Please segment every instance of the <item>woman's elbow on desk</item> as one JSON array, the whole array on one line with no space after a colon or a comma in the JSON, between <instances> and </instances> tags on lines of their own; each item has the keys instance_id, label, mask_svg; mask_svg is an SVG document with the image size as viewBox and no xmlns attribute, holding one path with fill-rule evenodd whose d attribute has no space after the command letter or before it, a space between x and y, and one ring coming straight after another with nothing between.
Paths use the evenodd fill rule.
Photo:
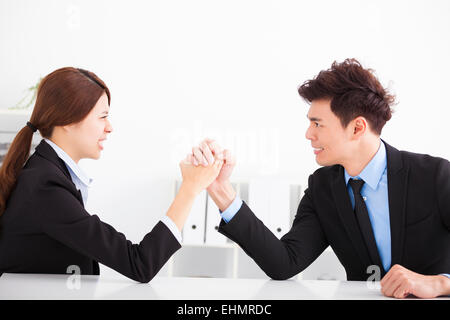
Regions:
<instances>
[{"instance_id":1,"label":"woman's elbow on desk","mask_svg":"<svg viewBox=\"0 0 450 320\"><path fill-rule=\"evenodd\" d=\"M131 279L135 281L140 283L145 284L149 283L154 277L156 274L157 273L145 272L147 273L133 276L127 276Z\"/></svg>"}]
</instances>

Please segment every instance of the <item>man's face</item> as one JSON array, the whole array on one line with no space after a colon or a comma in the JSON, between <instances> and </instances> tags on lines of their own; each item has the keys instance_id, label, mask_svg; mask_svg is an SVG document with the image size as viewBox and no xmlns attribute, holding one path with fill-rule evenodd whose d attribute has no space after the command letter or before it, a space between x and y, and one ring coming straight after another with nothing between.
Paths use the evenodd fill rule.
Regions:
<instances>
[{"instance_id":1,"label":"man's face","mask_svg":"<svg viewBox=\"0 0 450 320\"><path fill-rule=\"evenodd\" d=\"M310 122L310 125L306 132L306 139L310 140L318 164L322 166L328 166L343 163L349 152L352 133L351 126L343 127L339 119L331 110L331 100L327 99L321 99L319 100L313 100L310 106L307 116Z\"/></svg>"}]
</instances>

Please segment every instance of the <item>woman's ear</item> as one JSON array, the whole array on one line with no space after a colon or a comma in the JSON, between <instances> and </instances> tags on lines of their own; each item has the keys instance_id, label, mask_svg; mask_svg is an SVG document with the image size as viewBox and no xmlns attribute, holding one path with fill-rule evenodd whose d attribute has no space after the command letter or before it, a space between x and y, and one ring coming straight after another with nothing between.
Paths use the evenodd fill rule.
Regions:
<instances>
[{"instance_id":1,"label":"woman's ear","mask_svg":"<svg viewBox=\"0 0 450 320\"><path fill-rule=\"evenodd\" d=\"M69 133L78 128L81 123L82 122L77 122L79 123L72 123L64 126L60 126L61 130L65 133Z\"/></svg>"},{"instance_id":2,"label":"woman's ear","mask_svg":"<svg viewBox=\"0 0 450 320\"><path fill-rule=\"evenodd\" d=\"M72 127L70 126L72 125L66 125L64 126L59 126L59 130L64 133L66 134L70 132ZM55 128L56 130L56 127Z\"/></svg>"}]
</instances>

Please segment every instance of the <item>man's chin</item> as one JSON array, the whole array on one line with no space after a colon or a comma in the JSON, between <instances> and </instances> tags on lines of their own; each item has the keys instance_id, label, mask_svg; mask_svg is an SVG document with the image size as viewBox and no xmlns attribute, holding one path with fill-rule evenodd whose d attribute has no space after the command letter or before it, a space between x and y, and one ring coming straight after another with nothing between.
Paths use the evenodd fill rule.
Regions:
<instances>
[{"instance_id":1,"label":"man's chin","mask_svg":"<svg viewBox=\"0 0 450 320\"><path fill-rule=\"evenodd\" d=\"M321 166L331 166L335 164L330 161L328 161L321 159L317 159L316 157L316 163Z\"/></svg>"}]
</instances>

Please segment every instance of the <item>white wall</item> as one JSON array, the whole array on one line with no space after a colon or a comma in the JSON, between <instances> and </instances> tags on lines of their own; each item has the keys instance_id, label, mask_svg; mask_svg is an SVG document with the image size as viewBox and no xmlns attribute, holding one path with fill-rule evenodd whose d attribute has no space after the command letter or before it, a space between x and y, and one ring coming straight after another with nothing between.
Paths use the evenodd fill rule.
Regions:
<instances>
[{"instance_id":1,"label":"white wall","mask_svg":"<svg viewBox=\"0 0 450 320\"><path fill-rule=\"evenodd\" d=\"M166 211L172 198L172 180L179 176L178 163L190 149L204 137L213 137L236 153L238 160L235 177L249 177L263 174L294 177L304 184L308 176L317 166L310 146L304 135L308 123L306 119L307 106L299 97L296 90L298 85L330 66L333 61L355 56L367 67L374 68L383 84L390 87L399 99L395 114L384 130L382 138L398 148L450 158L448 117L449 113L448 93L450 66L450 4L448 0L436 1L357 1L234 1L191 1L175 0L153 1L50 1L0 0L0 108L10 107L20 100L25 89L53 70L65 66L81 67L93 71L106 82L112 93L111 120L115 130L107 142L102 159L98 161L84 160L81 164L95 180L89 196L91 213L97 213L134 241L139 241Z\"/></svg>"}]
</instances>

